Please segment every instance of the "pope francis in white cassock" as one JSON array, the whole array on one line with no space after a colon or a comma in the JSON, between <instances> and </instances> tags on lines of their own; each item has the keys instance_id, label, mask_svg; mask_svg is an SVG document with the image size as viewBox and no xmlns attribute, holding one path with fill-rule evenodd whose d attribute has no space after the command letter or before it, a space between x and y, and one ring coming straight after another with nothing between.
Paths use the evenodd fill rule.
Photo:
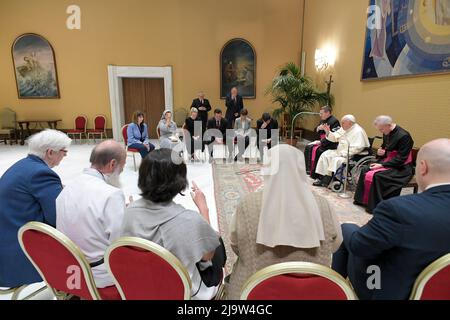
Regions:
<instances>
[{"instance_id":1,"label":"pope francis in white cassock","mask_svg":"<svg viewBox=\"0 0 450 320\"><path fill-rule=\"evenodd\" d=\"M339 144L337 150L328 150L322 154L317 165L316 173L325 177L327 181L322 180L315 183L316 187L320 184L323 186L327 186L331 179L332 174L336 172L347 160L347 154L349 153L350 158L355 155L367 153L365 149L370 146L367 134L363 128L356 123L356 118L352 115L348 115L343 117L341 122L342 128L335 132L331 132L330 130L326 130L327 134L327 139L332 142L338 142Z\"/></svg>"}]
</instances>

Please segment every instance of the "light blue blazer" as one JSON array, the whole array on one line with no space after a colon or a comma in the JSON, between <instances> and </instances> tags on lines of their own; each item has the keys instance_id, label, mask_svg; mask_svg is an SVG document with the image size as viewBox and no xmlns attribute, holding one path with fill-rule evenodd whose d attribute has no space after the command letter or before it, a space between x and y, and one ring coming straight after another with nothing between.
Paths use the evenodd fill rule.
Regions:
<instances>
[{"instance_id":1,"label":"light blue blazer","mask_svg":"<svg viewBox=\"0 0 450 320\"><path fill-rule=\"evenodd\" d=\"M144 130L142 134L139 127L136 123L132 123L128 125L127 134L128 138L127 145L129 146L135 144L149 144L148 129L148 128L147 124L144 124ZM145 139L142 143L141 139Z\"/></svg>"}]
</instances>

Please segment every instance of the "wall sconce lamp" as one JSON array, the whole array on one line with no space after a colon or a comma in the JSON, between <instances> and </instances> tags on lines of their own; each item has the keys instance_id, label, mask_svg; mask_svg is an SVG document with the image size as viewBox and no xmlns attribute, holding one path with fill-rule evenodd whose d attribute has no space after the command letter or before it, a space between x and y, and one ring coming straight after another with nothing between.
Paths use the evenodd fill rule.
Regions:
<instances>
[{"instance_id":1,"label":"wall sconce lamp","mask_svg":"<svg viewBox=\"0 0 450 320\"><path fill-rule=\"evenodd\" d=\"M334 66L336 59L336 49L330 46L328 46L323 49L316 49L315 56L315 66L318 72L324 72L328 70L330 68ZM327 92L329 96L331 93L331 87L333 82L333 77L331 74L329 80L325 81L325 82L327 86ZM330 102L329 100L329 106L330 104L331 100Z\"/></svg>"},{"instance_id":2,"label":"wall sconce lamp","mask_svg":"<svg viewBox=\"0 0 450 320\"><path fill-rule=\"evenodd\" d=\"M330 46L325 47L327 48L321 49L316 49L315 56L315 65L317 70L320 71L326 71L329 67L333 67L335 63L336 59L336 50Z\"/></svg>"}]
</instances>

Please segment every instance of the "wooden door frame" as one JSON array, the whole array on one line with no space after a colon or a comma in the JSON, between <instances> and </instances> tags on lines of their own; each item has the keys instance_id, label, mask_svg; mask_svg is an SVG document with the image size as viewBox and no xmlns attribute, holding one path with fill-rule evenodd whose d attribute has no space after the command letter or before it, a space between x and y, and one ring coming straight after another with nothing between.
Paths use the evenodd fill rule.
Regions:
<instances>
[{"instance_id":1,"label":"wooden door frame","mask_svg":"<svg viewBox=\"0 0 450 320\"><path fill-rule=\"evenodd\" d=\"M171 66L161 67L147 67L125 66L119 66L109 65L108 68L109 86L112 123L113 137L115 141L123 141L122 136L121 129L126 123L124 108L122 78L160 78L164 79L165 99L166 109L173 111L173 83L172 68Z\"/></svg>"}]
</instances>

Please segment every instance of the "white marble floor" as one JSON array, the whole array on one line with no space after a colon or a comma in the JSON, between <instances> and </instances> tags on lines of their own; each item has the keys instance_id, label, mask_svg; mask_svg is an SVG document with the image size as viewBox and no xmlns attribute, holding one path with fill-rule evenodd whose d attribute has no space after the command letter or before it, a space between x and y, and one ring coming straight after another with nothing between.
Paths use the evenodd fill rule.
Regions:
<instances>
[{"instance_id":1,"label":"white marble floor","mask_svg":"<svg viewBox=\"0 0 450 320\"><path fill-rule=\"evenodd\" d=\"M210 211L210 221L213 228L218 231L218 225L214 192L214 185L211 165L207 163L197 163L195 164L188 164L188 179L191 186L193 180L205 194ZM89 159L93 144L73 144L70 148L67 156L55 170L60 176L64 185L69 182L82 172L83 169L89 167ZM7 169L20 159L26 157L28 149L27 146L6 146L2 144L0 147L0 176L2 176ZM136 200L140 198L140 191L137 186L138 174L134 170L132 157L128 157L126 166L121 176L122 187L127 199L131 196ZM189 192L186 192L186 196L178 196L174 201L189 209L196 210L196 206L192 200ZM25 290L19 297L25 297L42 285L36 285L29 289ZM51 298L47 291L35 298L42 299ZM0 300L8 299L12 296L4 296L0 295ZM136 157L138 165L140 164L140 155Z\"/></svg>"}]
</instances>

